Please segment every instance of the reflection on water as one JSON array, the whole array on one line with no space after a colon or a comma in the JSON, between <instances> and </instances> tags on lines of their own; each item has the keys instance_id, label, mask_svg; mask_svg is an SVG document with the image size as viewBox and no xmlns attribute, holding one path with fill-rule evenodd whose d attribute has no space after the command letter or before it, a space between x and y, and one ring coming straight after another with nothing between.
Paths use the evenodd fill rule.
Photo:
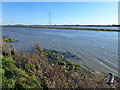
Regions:
<instances>
[{"instance_id":1,"label":"reflection on water","mask_svg":"<svg viewBox=\"0 0 120 90\"><path fill-rule=\"evenodd\" d=\"M11 27L3 27L3 35L7 35L13 39L19 40L20 41L12 44L15 48L16 48L21 51L26 51L31 50L35 42L39 42L42 47L47 49L51 49L63 52L69 52L78 57L77 59L73 58L68 58L71 60L75 63L84 65L95 70L108 73L109 72L113 72L111 73L117 74L118 70L118 32L99 31L95 31L79 30L71 30L53 29L49 29L31 28Z\"/></svg>"}]
</instances>

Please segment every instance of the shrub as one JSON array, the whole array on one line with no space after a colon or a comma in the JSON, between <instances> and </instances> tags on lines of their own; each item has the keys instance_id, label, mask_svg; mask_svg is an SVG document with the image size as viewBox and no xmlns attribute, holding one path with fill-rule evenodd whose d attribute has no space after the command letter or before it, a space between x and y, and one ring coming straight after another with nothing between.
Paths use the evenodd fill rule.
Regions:
<instances>
[{"instance_id":1,"label":"shrub","mask_svg":"<svg viewBox=\"0 0 120 90\"><path fill-rule=\"evenodd\" d=\"M64 61L60 61L59 60L58 65L66 65L66 62Z\"/></svg>"}]
</instances>

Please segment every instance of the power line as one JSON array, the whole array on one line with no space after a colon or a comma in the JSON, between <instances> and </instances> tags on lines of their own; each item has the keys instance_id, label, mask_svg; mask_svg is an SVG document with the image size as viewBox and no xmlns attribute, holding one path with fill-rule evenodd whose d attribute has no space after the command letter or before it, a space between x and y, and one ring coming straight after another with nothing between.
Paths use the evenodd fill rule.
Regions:
<instances>
[{"instance_id":1,"label":"power line","mask_svg":"<svg viewBox=\"0 0 120 90\"><path fill-rule=\"evenodd\" d=\"M12 25L12 20L10 20L10 25Z\"/></svg>"},{"instance_id":2,"label":"power line","mask_svg":"<svg viewBox=\"0 0 120 90\"><path fill-rule=\"evenodd\" d=\"M51 12L49 12L49 25L51 25Z\"/></svg>"}]
</instances>

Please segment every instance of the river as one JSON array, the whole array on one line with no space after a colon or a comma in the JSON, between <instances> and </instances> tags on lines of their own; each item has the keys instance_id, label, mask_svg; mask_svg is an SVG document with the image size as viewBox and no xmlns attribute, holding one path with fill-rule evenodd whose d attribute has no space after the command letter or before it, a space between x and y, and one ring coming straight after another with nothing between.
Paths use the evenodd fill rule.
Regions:
<instances>
[{"instance_id":1,"label":"river","mask_svg":"<svg viewBox=\"0 0 120 90\"><path fill-rule=\"evenodd\" d=\"M28 51L33 49L35 41L36 42L38 42L42 48L43 48L60 51L61 52L69 52L78 57L76 58L68 58L68 59L77 64L81 64L100 72L108 73L110 72L115 74L116 76L118 73L118 32L100 31L79 30L74 30L56 29L52 29L32 28L14 27L3 27L2 29L2 33L5 37L6 35L9 37L16 40L19 40L19 42L12 43L13 47L14 47L20 51Z\"/></svg>"}]
</instances>

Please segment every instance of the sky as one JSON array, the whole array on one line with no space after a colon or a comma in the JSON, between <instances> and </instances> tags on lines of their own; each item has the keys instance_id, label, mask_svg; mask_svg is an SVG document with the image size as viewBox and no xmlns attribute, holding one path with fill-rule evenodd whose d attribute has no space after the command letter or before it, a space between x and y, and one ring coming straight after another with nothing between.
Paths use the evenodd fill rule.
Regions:
<instances>
[{"instance_id":1,"label":"sky","mask_svg":"<svg viewBox=\"0 0 120 90\"><path fill-rule=\"evenodd\" d=\"M49 13L51 13L51 24L54 25L91 25L107 25L118 24L118 2L2 2L2 24L13 24L38 25L48 25L49 23Z\"/></svg>"}]
</instances>

